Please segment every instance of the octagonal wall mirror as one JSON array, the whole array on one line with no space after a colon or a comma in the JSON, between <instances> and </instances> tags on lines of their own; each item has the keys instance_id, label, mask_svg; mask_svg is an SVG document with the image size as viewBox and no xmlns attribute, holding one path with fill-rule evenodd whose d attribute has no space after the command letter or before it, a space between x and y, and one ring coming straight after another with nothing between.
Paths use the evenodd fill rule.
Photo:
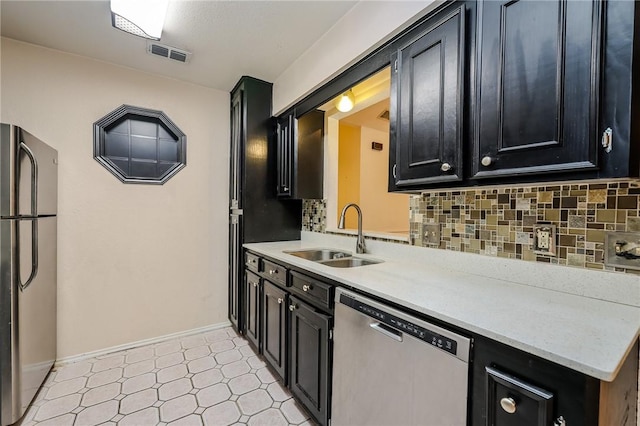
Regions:
<instances>
[{"instance_id":1,"label":"octagonal wall mirror","mask_svg":"<svg viewBox=\"0 0 640 426\"><path fill-rule=\"evenodd\" d=\"M164 184L168 180L186 165L186 135L161 111L142 108L127 105L123 105L94 123L94 158L114 175L124 183Z\"/></svg>"}]
</instances>

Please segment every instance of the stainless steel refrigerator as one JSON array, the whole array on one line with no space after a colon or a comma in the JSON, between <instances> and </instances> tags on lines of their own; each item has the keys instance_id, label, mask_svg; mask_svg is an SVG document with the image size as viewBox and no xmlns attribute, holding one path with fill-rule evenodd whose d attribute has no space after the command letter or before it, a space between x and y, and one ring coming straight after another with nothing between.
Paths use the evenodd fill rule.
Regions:
<instances>
[{"instance_id":1,"label":"stainless steel refrigerator","mask_svg":"<svg viewBox=\"0 0 640 426\"><path fill-rule=\"evenodd\" d=\"M5 426L13 423L21 418L49 372L56 358L57 226L57 151L47 145L19 127L0 123L0 425Z\"/></svg>"}]
</instances>

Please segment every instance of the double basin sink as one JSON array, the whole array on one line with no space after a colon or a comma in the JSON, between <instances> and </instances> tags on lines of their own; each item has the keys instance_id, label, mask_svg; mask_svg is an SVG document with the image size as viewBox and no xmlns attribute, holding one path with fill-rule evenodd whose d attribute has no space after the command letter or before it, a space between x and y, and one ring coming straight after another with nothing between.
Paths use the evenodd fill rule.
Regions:
<instances>
[{"instance_id":1,"label":"double basin sink","mask_svg":"<svg viewBox=\"0 0 640 426\"><path fill-rule=\"evenodd\" d=\"M353 257L350 252L331 249L307 249L309 250L283 251L285 253L328 266L342 268L356 267L380 263L383 263L380 260L368 259L357 257Z\"/></svg>"}]
</instances>

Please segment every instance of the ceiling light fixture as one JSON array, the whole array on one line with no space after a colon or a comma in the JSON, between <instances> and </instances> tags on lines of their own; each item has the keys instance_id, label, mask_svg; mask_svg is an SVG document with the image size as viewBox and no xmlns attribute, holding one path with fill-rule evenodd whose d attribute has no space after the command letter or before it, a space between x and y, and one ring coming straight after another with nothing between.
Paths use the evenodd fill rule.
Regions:
<instances>
[{"instance_id":1,"label":"ceiling light fixture","mask_svg":"<svg viewBox=\"0 0 640 426\"><path fill-rule=\"evenodd\" d=\"M111 0L111 9L112 23L113 27L134 35L153 40L160 40L168 5L168 0Z\"/></svg>"},{"instance_id":2,"label":"ceiling light fixture","mask_svg":"<svg viewBox=\"0 0 640 426\"><path fill-rule=\"evenodd\" d=\"M351 89L350 90L342 94L339 98L336 104L336 108L341 112L347 112L352 110L355 104L355 97Z\"/></svg>"}]
</instances>

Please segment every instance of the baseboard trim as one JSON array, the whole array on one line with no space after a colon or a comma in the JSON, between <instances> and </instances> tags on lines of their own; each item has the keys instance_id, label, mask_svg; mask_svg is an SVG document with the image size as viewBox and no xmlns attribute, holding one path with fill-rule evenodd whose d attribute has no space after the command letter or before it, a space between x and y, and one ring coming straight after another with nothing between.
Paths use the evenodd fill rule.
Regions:
<instances>
[{"instance_id":1,"label":"baseboard trim","mask_svg":"<svg viewBox=\"0 0 640 426\"><path fill-rule=\"evenodd\" d=\"M169 334L157 337L127 343L98 350L70 356L57 359L54 365L54 368L96 357L144 346L178 338L186 337L192 335L206 332L231 326L231 322L227 321L225 322L188 330Z\"/></svg>"}]
</instances>

